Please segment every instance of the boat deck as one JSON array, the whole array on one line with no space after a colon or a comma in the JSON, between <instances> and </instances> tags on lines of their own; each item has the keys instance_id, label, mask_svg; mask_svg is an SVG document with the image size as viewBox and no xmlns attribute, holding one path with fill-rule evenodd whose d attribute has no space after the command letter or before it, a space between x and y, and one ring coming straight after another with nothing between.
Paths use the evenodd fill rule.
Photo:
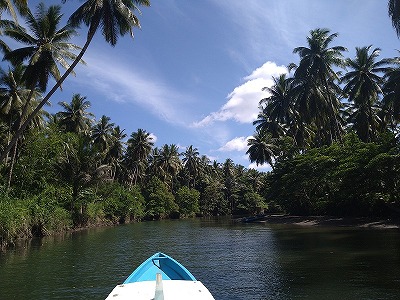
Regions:
<instances>
[{"instance_id":1,"label":"boat deck","mask_svg":"<svg viewBox=\"0 0 400 300\"><path fill-rule=\"evenodd\" d=\"M182 299L189 300L187 299L196 300L214 300L214 298L205 286L199 281L177 280L167 280L163 281L162 280L164 300L178 300ZM154 281L143 281L141 282L129 283L116 286L106 299L109 300L113 299L116 300L134 299L141 300L151 300L155 298L156 282Z\"/></svg>"}]
</instances>

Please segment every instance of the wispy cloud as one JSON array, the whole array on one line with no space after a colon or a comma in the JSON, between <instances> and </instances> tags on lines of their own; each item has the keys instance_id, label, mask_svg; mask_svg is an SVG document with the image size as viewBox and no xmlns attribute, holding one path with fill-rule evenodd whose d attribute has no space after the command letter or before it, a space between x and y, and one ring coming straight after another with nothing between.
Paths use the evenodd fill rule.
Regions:
<instances>
[{"instance_id":1,"label":"wispy cloud","mask_svg":"<svg viewBox=\"0 0 400 300\"><path fill-rule=\"evenodd\" d=\"M193 123L193 127L201 127L208 126L217 121L221 121L234 120L240 123L251 123L256 119L259 111L258 109L260 100L268 96L268 93L261 90L265 87L271 87L273 83L272 77L276 77L283 73L287 73L287 68L284 66L277 66L276 63L268 61L260 67L255 70L248 76L244 78L245 82L241 85L235 88L228 96L228 100L225 105L223 105L219 111L213 112L198 122Z\"/></svg>"},{"instance_id":2,"label":"wispy cloud","mask_svg":"<svg viewBox=\"0 0 400 300\"><path fill-rule=\"evenodd\" d=\"M100 55L90 54L85 57L88 67L80 67L79 72L79 78L74 81L82 81L81 76L84 77L85 86L88 86L104 96L107 100L111 100L117 103L126 103L130 102L140 106L158 117L158 118L173 124L184 126L191 122L188 111L190 110L189 102L193 99L191 95L185 94L168 86L164 81L153 74L147 74L142 70L138 73L127 65L123 65L115 59L111 65L109 59L105 59Z\"/></svg>"}]
</instances>

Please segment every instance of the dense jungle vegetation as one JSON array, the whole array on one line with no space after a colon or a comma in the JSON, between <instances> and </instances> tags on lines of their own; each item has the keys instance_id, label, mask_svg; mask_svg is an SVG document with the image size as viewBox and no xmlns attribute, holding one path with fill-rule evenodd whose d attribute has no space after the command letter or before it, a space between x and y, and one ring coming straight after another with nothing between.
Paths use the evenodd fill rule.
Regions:
<instances>
[{"instance_id":1,"label":"dense jungle vegetation","mask_svg":"<svg viewBox=\"0 0 400 300\"><path fill-rule=\"evenodd\" d=\"M264 173L238 165L228 158L224 163L212 162L192 145L182 151L174 144L155 147L150 133L143 129L127 132L104 115L99 118L90 113L90 101L78 91L69 102L59 102L61 110L51 116L43 107L81 60L98 28L107 42L114 46L119 38L140 25L135 13L137 5L149 6L149 1L114 1L115 11L87 0L70 16L68 24L61 25L61 6L38 5L34 14L28 9L26 1L0 2L2 8L26 21L25 27L14 20L0 19L1 35L19 42L22 46L12 51L2 39L1 48L5 58L0 73L0 243L3 247L19 238L46 235L79 227L121 223L145 219L174 218L201 215L255 214L265 210L272 212L278 211L296 214L327 214L343 216L390 216L399 212L400 155L399 151L400 89L400 57L380 58L380 49L368 45L357 48L355 58L345 58L346 47L334 45L337 34L325 29L311 30L304 46L293 49L300 61L289 65L290 74L274 78L274 86L264 88L271 96L260 100L260 113L254 124L256 131L248 143L249 161L272 165L272 172ZM88 27L86 43L82 48L70 42L82 22ZM396 30L400 13L398 1L389 1L389 14ZM57 83L48 89L49 78ZM62 76L59 67L67 70Z\"/></svg>"}]
</instances>

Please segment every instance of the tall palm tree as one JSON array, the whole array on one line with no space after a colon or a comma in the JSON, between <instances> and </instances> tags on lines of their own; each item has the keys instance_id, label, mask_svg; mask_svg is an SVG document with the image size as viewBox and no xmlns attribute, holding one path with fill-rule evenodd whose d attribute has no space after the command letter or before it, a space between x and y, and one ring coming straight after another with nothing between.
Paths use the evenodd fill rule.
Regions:
<instances>
[{"instance_id":1,"label":"tall palm tree","mask_svg":"<svg viewBox=\"0 0 400 300\"><path fill-rule=\"evenodd\" d=\"M11 129L12 125L12 120L16 121L15 117L16 113L19 117L29 92L26 88L24 83L23 76L25 69L24 65L18 65L10 69L10 66L7 72L0 67L0 117L8 119L4 121L6 121Z\"/></svg>"},{"instance_id":2,"label":"tall palm tree","mask_svg":"<svg viewBox=\"0 0 400 300\"><path fill-rule=\"evenodd\" d=\"M9 68L7 72L0 68L0 117L4 123L2 124L7 124L7 136L6 141L10 141L12 133L21 116L22 110L27 98L29 92L25 87L22 77L26 67L18 65L13 68ZM14 166L17 154L18 143L16 143L11 154L11 157L7 189L10 187Z\"/></svg>"},{"instance_id":3,"label":"tall palm tree","mask_svg":"<svg viewBox=\"0 0 400 300\"><path fill-rule=\"evenodd\" d=\"M98 165L96 158L97 151L90 143L88 137L80 136L75 136L67 143L65 143L63 152L59 156L56 170L60 178L71 186L72 192L71 211L79 212L82 213L83 207L82 202L78 207L77 205L79 198L81 198L86 190L100 181L103 181L109 179L109 166L105 165Z\"/></svg>"},{"instance_id":4,"label":"tall palm tree","mask_svg":"<svg viewBox=\"0 0 400 300\"><path fill-rule=\"evenodd\" d=\"M352 106L353 110L349 120L352 124L358 135L361 140L367 142L373 141L376 138L380 121L378 117L377 105L379 100L378 96L382 93L381 86L384 82L382 76L387 70L388 60L384 59L378 60L380 49L375 47L370 54L371 45L364 47L356 47L356 57L353 59L347 58L346 63L351 70L342 77L342 81L346 84L343 89L344 93L348 95L348 99Z\"/></svg>"},{"instance_id":5,"label":"tall palm tree","mask_svg":"<svg viewBox=\"0 0 400 300\"><path fill-rule=\"evenodd\" d=\"M395 30L398 37L400 37L400 1L398 0L389 0L388 3L388 14L392 21L392 25Z\"/></svg>"},{"instance_id":6,"label":"tall palm tree","mask_svg":"<svg viewBox=\"0 0 400 300\"><path fill-rule=\"evenodd\" d=\"M82 96L79 94L74 94L70 103L64 101L57 103L65 110L58 113L56 115L59 120L60 126L67 132L74 132L80 134L88 134L92 123L93 114L87 111L91 105L90 101L86 100L86 97Z\"/></svg>"},{"instance_id":7,"label":"tall palm tree","mask_svg":"<svg viewBox=\"0 0 400 300\"><path fill-rule=\"evenodd\" d=\"M119 125L113 128L113 129L111 134L112 138L106 155L105 162L112 167L112 179L114 180L117 176L119 172L122 168L122 164L124 152L124 144L123 140L128 136L124 133L124 128L122 131Z\"/></svg>"},{"instance_id":8,"label":"tall palm tree","mask_svg":"<svg viewBox=\"0 0 400 300\"><path fill-rule=\"evenodd\" d=\"M148 163L148 158L154 145L153 139L151 134L142 129L139 129L135 132L133 132L127 142L127 148L125 162L129 176L131 177L130 184L136 184L137 180L141 180L144 176Z\"/></svg>"},{"instance_id":9,"label":"tall palm tree","mask_svg":"<svg viewBox=\"0 0 400 300\"><path fill-rule=\"evenodd\" d=\"M81 49L80 47L68 42L77 33L69 23L60 29L59 26L62 18L61 7L57 5L46 7L44 3L40 3L37 7L36 13L32 14L29 10L24 17L31 34L23 27L16 24L8 23L4 29L3 34L27 46L16 49L5 54L4 59L11 61L14 64L21 64L26 61L28 61L24 76L27 86L32 90L38 86L41 91L45 91L50 77L54 78L57 82L61 77L58 65L67 69L71 65L67 62L78 58L72 51Z\"/></svg>"},{"instance_id":10,"label":"tall palm tree","mask_svg":"<svg viewBox=\"0 0 400 300\"><path fill-rule=\"evenodd\" d=\"M158 157L157 164L161 167L162 173L161 175L164 180L168 182L171 190L173 190L173 182L176 176L182 167L182 163L179 157L179 149L177 145L173 144L169 145L165 144L161 149Z\"/></svg>"},{"instance_id":11,"label":"tall palm tree","mask_svg":"<svg viewBox=\"0 0 400 300\"><path fill-rule=\"evenodd\" d=\"M69 24L61 28L59 26L62 16L60 6L51 6L48 8L41 2L37 7L35 16L28 10L24 16L31 34L23 27L13 22L0 23L4 27L3 34L27 46L6 53L4 59L11 61L15 65L29 61L24 73L24 79L30 91L22 111L18 126L13 138L1 155L0 159L3 159L17 141L22 132L46 103L48 99L44 101L44 98L30 113L31 116L27 116L27 111L36 89L38 88L42 91L45 91L50 77L60 81L61 76L58 66L59 65L65 68L69 68L69 61L77 59L77 56L71 51L80 49L80 47L68 42L76 32Z\"/></svg>"},{"instance_id":12,"label":"tall palm tree","mask_svg":"<svg viewBox=\"0 0 400 300\"><path fill-rule=\"evenodd\" d=\"M264 87L262 91L266 91L271 94L269 97L265 98L260 101L260 105L265 104L265 110L272 120L279 123L284 124L288 124L292 118L294 100L293 95L293 88L292 79L286 77L286 74L282 74L278 77L273 77L274 84L270 87Z\"/></svg>"},{"instance_id":13,"label":"tall palm tree","mask_svg":"<svg viewBox=\"0 0 400 300\"><path fill-rule=\"evenodd\" d=\"M186 148L185 152L180 153L183 157L182 161L183 163L184 168L187 172L189 176L188 184L190 188L190 183L193 182L193 187L195 186L196 182L196 178L198 177L200 169L201 163L199 155L198 149L193 147L193 145L191 145Z\"/></svg>"},{"instance_id":14,"label":"tall palm tree","mask_svg":"<svg viewBox=\"0 0 400 300\"><path fill-rule=\"evenodd\" d=\"M113 139L112 135L113 129L115 125L114 123L110 123L111 118L104 115L103 115L98 122L94 125L92 129L92 133L91 137L94 144L103 156L105 156L108 151Z\"/></svg>"},{"instance_id":15,"label":"tall palm tree","mask_svg":"<svg viewBox=\"0 0 400 300\"><path fill-rule=\"evenodd\" d=\"M256 163L258 165L262 165L268 163L272 168L274 167L273 162L275 158L275 154L277 150L277 146L273 142L269 142L272 136L265 131L257 130L252 138L248 139L248 144L249 148L246 152L249 156L249 160Z\"/></svg>"},{"instance_id":16,"label":"tall palm tree","mask_svg":"<svg viewBox=\"0 0 400 300\"><path fill-rule=\"evenodd\" d=\"M80 53L76 57L74 61L63 75L58 79L56 83L22 125L13 138L9 145L1 155L0 160L6 156L4 152L8 152L16 141L18 137L32 119L39 111L61 85L82 58L98 29L101 28L105 40L113 46L116 44L119 35L123 36L128 33L133 34L133 27L140 27L139 18L133 13L138 10L138 5L149 6L151 1L147 0L86 0L71 16L69 22L70 26L77 26L83 22L89 27L85 44L82 48Z\"/></svg>"},{"instance_id":17,"label":"tall palm tree","mask_svg":"<svg viewBox=\"0 0 400 300\"><path fill-rule=\"evenodd\" d=\"M294 77L296 81L296 91L297 95L296 110L298 110L302 121L315 126L316 141L316 145L329 144L336 140L340 140L343 133L342 122L340 118L339 112L341 105L338 96L340 89L337 83L339 79L339 75L335 72L334 67L340 67L344 65L343 52L347 50L345 47L339 46L330 47L330 45L337 36L337 33L331 34L328 29L320 29L310 30L310 35L307 39L308 47L303 46L295 48L293 52L299 54L300 58L300 62L298 66L291 65L295 68Z\"/></svg>"},{"instance_id":18,"label":"tall palm tree","mask_svg":"<svg viewBox=\"0 0 400 300\"><path fill-rule=\"evenodd\" d=\"M400 57L396 57L396 58L389 60L393 65L388 67L384 75L384 83L382 88L384 96L382 100L383 116L386 124L390 126L393 131L397 130L397 125L400 120Z\"/></svg>"}]
</instances>

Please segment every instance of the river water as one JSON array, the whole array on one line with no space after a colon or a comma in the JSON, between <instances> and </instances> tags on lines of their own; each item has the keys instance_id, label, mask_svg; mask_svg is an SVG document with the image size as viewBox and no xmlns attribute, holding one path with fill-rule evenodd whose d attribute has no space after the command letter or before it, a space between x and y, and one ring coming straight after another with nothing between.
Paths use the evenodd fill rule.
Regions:
<instances>
[{"instance_id":1,"label":"river water","mask_svg":"<svg viewBox=\"0 0 400 300\"><path fill-rule=\"evenodd\" d=\"M0 254L0 299L104 299L116 284L120 283L144 260L156 252L161 251L173 257L184 265L207 287L217 300L256 299L400 299L400 230L394 229L383 230L348 228L302 227L293 225L259 224L238 224L225 219L196 219L192 220L172 220L140 223L108 228L94 229L72 233L67 235L33 240L18 248Z\"/></svg>"}]
</instances>

